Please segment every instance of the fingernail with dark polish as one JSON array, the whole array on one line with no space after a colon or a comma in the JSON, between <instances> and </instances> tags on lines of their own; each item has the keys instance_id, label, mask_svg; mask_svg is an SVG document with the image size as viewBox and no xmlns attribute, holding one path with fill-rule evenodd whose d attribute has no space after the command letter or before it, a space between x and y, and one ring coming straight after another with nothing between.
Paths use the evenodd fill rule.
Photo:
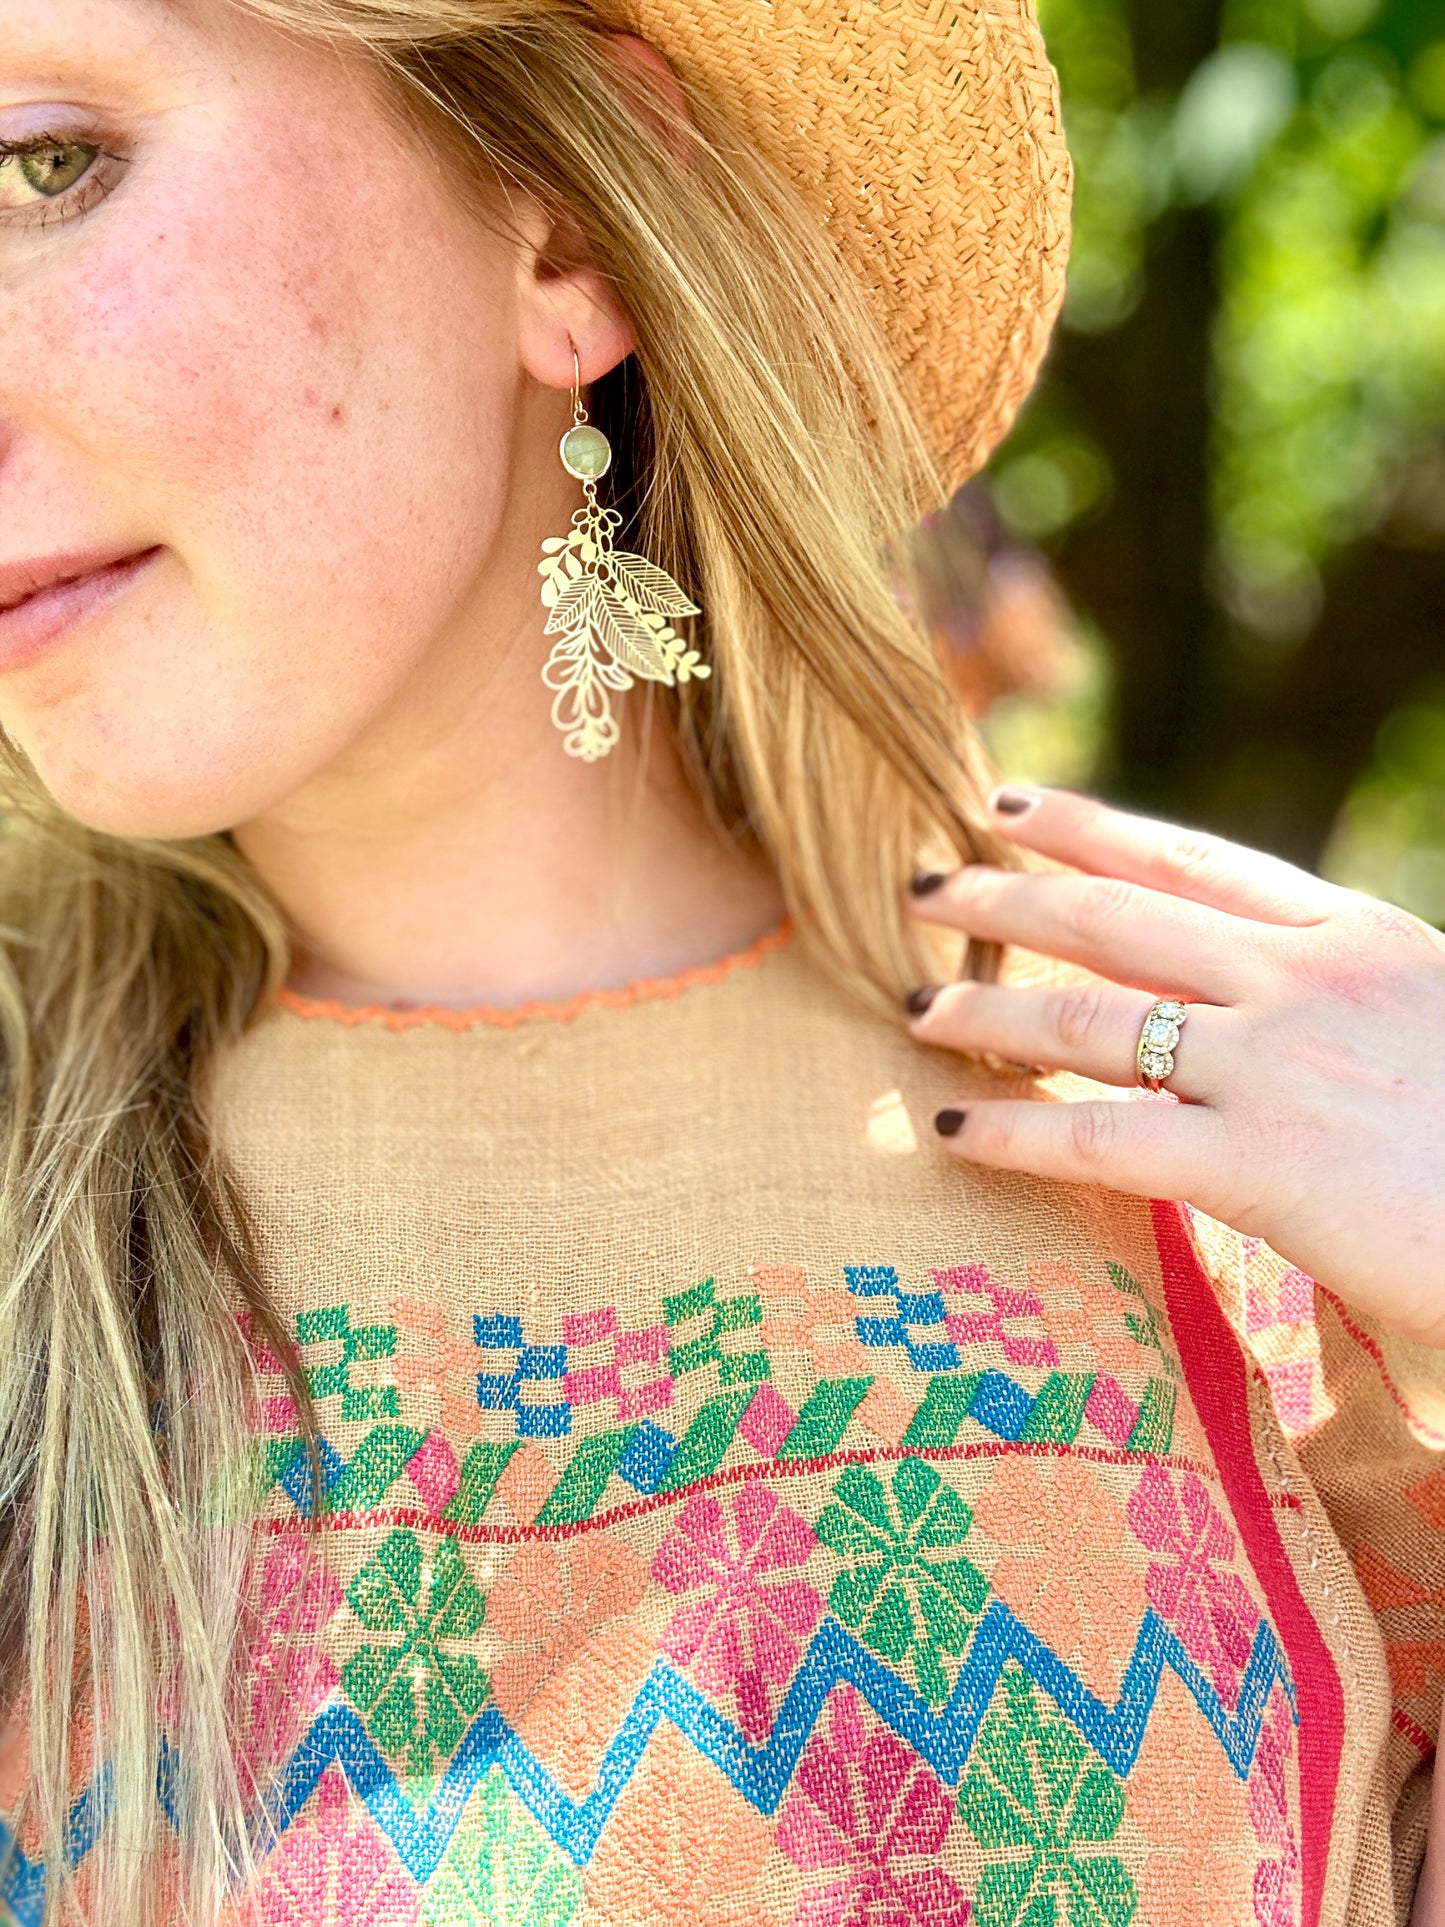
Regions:
<instances>
[{"instance_id":1,"label":"fingernail with dark polish","mask_svg":"<svg viewBox=\"0 0 1445 1927\"><path fill-rule=\"evenodd\" d=\"M946 873L927 871L914 874L909 884L909 891L916 898L931 894L944 884L947 879Z\"/></svg>"},{"instance_id":2,"label":"fingernail with dark polish","mask_svg":"<svg viewBox=\"0 0 1445 1927\"><path fill-rule=\"evenodd\" d=\"M906 1004L908 1012L915 1017L921 1016L930 1008L938 993L939 985L925 985L914 989L907 995Z\"/></svg>"},{"instance_id":3,"label":"fingernail with dark polish","mask_svg":"<svg viewBox=\"0 0 1445 1927\"><path fill-rule=\"evenodd\" d=\"M955 1109L944 1109L937 1113L935 1119L935 1128L939 1135L946 1137L954 1137L959 1131L966 1120L966 1112Z\"/></svg>"},{"instance_id":4,"label":"fingernail with dark polish","mask_svg":"<svg viewBox=\"0 0 1445 1927\"><path fill-rule=\"evenodd\" d=\"M1009 788L1004 788L997 791L992 799L992 807L995 812L1007 816L1015 817L1023 815L1036 806L1040 799L1038 793Z\"/></svg>"}]
</instances>

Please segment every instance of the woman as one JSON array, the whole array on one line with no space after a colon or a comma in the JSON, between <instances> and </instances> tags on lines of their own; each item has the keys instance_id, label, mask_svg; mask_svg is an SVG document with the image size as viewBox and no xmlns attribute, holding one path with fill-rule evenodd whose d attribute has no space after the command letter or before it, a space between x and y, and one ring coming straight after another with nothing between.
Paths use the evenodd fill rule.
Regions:
<instances>
[{"instance_id":1,"label":"woman","mask_svg":"<svg viewBox=\"0 0 1445 1927\"><path fill-rule=\"evenodd\" d=\"M4 1904L17 1921L842 1923L1369 1921L1408 1917L1424 1849L1440 1673L1442 1373L1438 937L1278 864L1055 795L985 791L982 766L930 653L890 593L889 545L995 444L1036 368L1060 290L1068 183L1050 75L1025 5L932 10L652 4L624 17L553 0L0 0L0 694L13 794L3 859L7 1108L0 1400L6 1683Z\"/></svg>"}]
</instances>

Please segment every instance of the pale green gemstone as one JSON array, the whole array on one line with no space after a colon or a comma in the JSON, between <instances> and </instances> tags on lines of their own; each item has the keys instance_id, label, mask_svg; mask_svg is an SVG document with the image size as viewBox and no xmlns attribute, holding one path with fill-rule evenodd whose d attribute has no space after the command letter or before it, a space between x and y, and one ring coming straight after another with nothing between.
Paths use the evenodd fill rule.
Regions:
<instances>
[{"instance_id":1,"label":"pale green gemstone","mask_svg":"<svg viewBox=\"0 0 1445 1927\"><path fill-rule=\"evenodd\" d=\"M559 451L563 465L573 476L583 480L597 480L609 470L612 457L610 444L604 433L596 427L588 424L581 424L570 429L562 438Z\"/></svg>"}]
</instances>

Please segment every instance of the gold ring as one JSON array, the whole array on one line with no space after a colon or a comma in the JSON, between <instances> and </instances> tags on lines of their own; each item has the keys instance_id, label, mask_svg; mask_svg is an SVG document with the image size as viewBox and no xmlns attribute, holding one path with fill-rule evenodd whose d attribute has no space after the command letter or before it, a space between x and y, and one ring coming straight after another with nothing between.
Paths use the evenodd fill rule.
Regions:
<instances>
[{"instance_id":1,"label":"gold ring","mask_svg":"<svg viewBox=\"0 0 1445 1927\"><path fill-rule=\"evenodd\" d=\"M1150 1008L1141 1027L1136 1053L1136 1070L1140 1084L1152 1091L1158 1092L1175 1067L1173 1052L1177 1046L1180 1028L1187 1018L1186 1005L1175 998L1156 1001Z\"/></svg>"}]
</instances>

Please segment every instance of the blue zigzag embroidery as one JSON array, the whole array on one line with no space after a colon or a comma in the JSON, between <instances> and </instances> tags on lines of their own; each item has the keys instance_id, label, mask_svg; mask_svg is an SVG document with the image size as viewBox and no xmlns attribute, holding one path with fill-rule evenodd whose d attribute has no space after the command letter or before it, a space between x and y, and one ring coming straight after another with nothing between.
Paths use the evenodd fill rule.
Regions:
<instances>
[{"instance_id":1,"label":"blue zigzag embroidery","mask_svg":"<svg viewBox=\"0 0 1445 1927\"><path fill-rule=\"evenodd\" d=\"M1233 1713L1163 1620L1147 1610L1115 1706L1107 1706L1000 1601L994 1600L979 1623L951 1697L938 1714L829 1615L820 1623L765 1744L755 1747L667 1661L655 1664L601 1762L596 1785L583 1801L574 1801L491 1706L467 1730L428 1808L415 1809L354 1711L344 1704L326 1707L294 1751L254 1829L258 1852L266 1852L295 1820L327 1767L339 1763L417 1884L425 1884L440 1863L474 1788L494 1763L557 1846L580 1868L588 1861L656 1726L665 1716L764 1815L776 1811L832 1688L844 1682L855 1687L882 1720L910 1744L945 1784L957 1785L1006 1663L1012 1659L1050 1696L1116 1774L1126 1777L1137 1756L1166 1665L1187 1688L1241 1780L1249 1774L1270 1690L1278 1680L1298 1721L1294 1685L1273 1628L1260 1620ZM44 1870L24 1858L0 1822L0 1902L8 1905L19 1927L39 1927L43 1912ZM68 1832L74 1863L87 1851L105 1814L104 1786L99 1776L73 1808ZM163 1756L156 1788L166 1810L175 1761Z\"/></svg>"},{"instance_id":2,"label":"blue zigzag embroidery","mask_svg":"<svg viewBox=\"0 0 1445 1927\"><path fill-rule=\"evenodd\" d=\"M40 1927L44 1911L46 1874L42 1864L28 1860L16 1844L8 1827L0 1818L0 1909L8 1909L19 1927ZM110 1767L105 1765L78 1797L68 1815L65 1833L66 1854L72 1868L80 1863L97 1837L109 1810Z\"/></svg>"}]
</instances>

